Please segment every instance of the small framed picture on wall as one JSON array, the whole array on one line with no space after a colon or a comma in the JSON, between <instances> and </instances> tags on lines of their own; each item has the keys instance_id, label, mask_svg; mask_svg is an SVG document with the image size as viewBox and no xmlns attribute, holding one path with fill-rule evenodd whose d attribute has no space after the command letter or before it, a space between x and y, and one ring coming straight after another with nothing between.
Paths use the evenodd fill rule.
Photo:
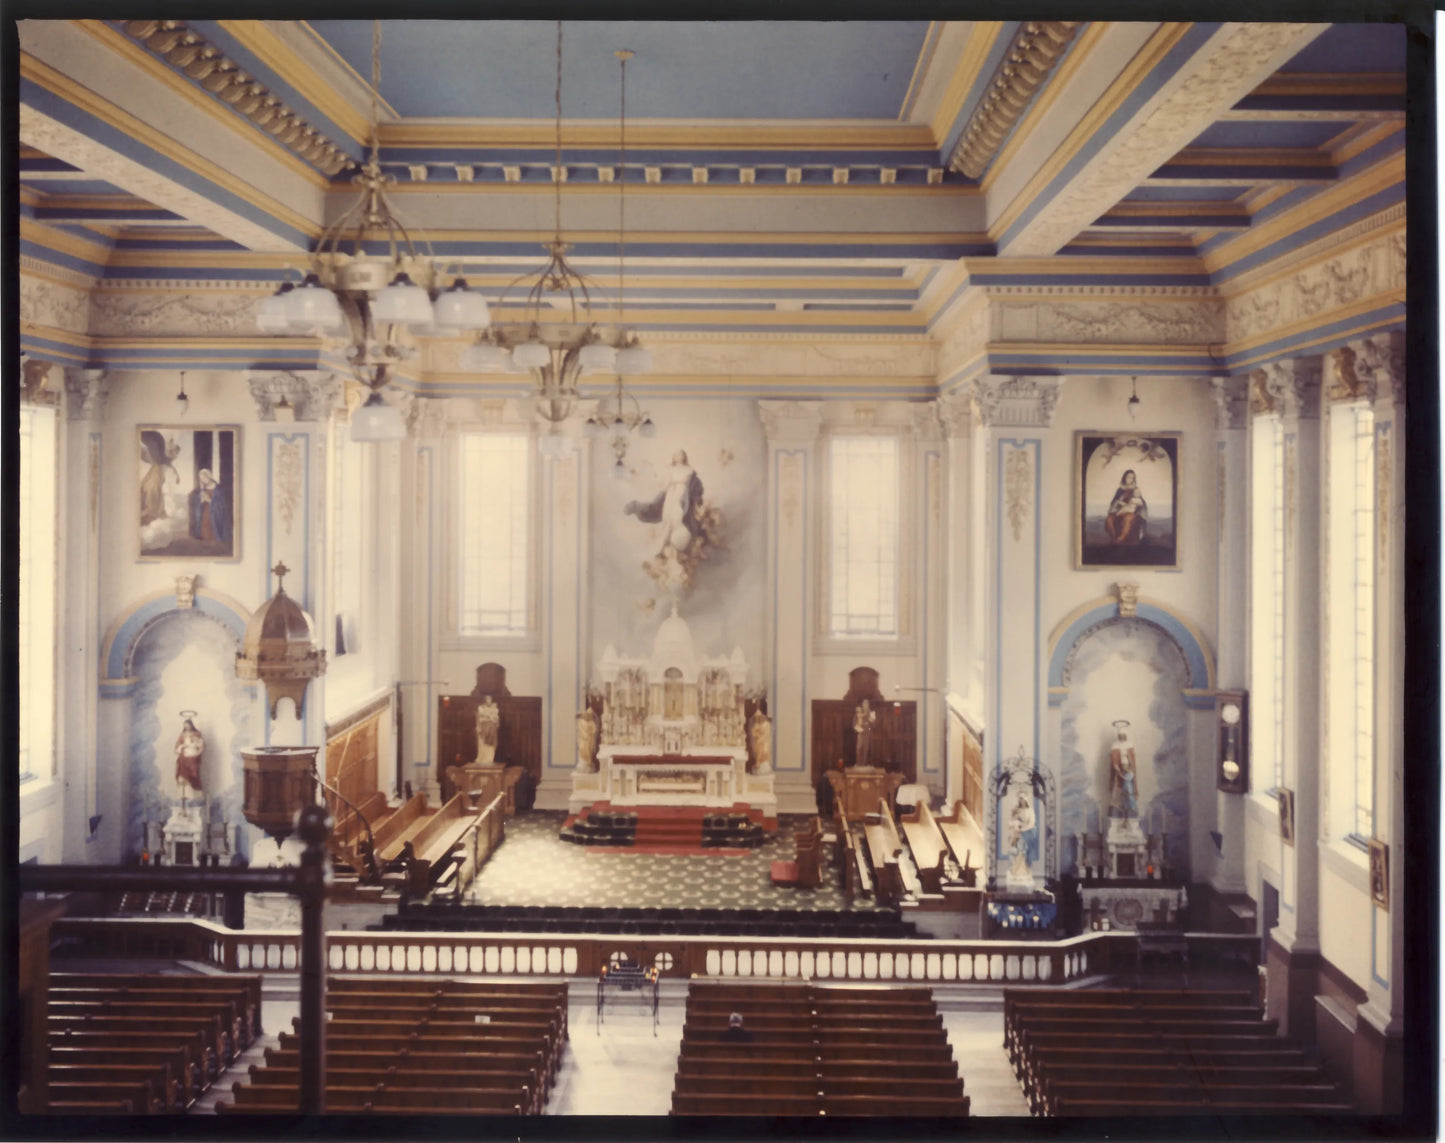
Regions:
<instances>
[{"instance_id":1,"label":"small framed picture on wall","mask_svg":"<svg viewBox=\"0 0 1445 1143\"><path fill-rule=\"evenodd\" d=\"M1370 839L1368 845L1370 890L1371 900L1377 907L1389 911L1389 874L1388 861L1389 849L1386 842L1376 839Z\"/></svg>"},{"instance_id":2,"label":"small framed picture on wall","mask_svg":"<svg viewBox=\"0 0 1445 1143\"><path fill-rule=\"evenodd\" d=\"M1121 567L1175 569L1179 567L1178 523L1179 485L1178 463L1180 432L1159 432L1146 434L1085 431L1076 433L1076 567L1082 569Z\"/></svg>"},{"instance_id":3,"label":"small framed picture on wall","mask_svg":"<svg viewBox=\"0 0 1445 1143\"><path fill-rule=\"evenodd\" d=\"M239 430L238 426L142 425L138 426L138 529L139 555L142 560L189 559L235 560L239 558Z\"/></svg>"},{"instance_id":4,"label":"small framed picture on wall","mask_svg":"<svg viewBox=\"0 0 1445 1143\"><path fill-rule=\"evenodd\" d=\"M1295 843L1295 813L1294 790L1282 787L1277 790L1279 809L1279 823L1281 840L1292 847Z\"/></svg>"}]
</instances>

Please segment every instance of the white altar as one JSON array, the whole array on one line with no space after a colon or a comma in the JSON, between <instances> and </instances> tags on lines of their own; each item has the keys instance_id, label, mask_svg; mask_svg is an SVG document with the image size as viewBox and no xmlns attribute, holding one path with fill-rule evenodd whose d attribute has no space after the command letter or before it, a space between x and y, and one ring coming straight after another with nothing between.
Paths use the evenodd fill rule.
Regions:
<instances>
[{"instance_id":1,"label":"white altar","mask_svg":"<svg viewBox=\"0 0 1445 1143\"><path fill-rule=\"evenodd\" d=\"M690 629L675 608L659 627L650 657L626 658L608 644L598 665L603 702L595 770L588 760L579 760L568 808L574 813L603 800L614 805L684 805L725 807L744 802L775 818L777 810L771 767L760 773L749 773L744 693L749 668L739 647L726 657L697 656Z\"/></svg>"}]
</instances>

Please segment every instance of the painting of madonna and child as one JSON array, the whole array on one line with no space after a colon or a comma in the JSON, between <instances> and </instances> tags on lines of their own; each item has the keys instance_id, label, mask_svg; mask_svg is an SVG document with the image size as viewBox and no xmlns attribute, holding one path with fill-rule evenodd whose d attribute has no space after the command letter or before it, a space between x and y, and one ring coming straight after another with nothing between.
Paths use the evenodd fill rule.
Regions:
<instances>
[{"instance_id":1,"label":"painting of madonna and child","mask_svg":"<svg viewBox=\"0 0 1445 1143\"><path fill-rule=\"evenodd\" d=\"M1076 433L1079 518L1076 554L1078 568L1115 567L1177 568L1179 564L1177 539L1178 467L1179 433L1154 433L1147 435L1084 432Z\"/></svg>"}]
</instances>

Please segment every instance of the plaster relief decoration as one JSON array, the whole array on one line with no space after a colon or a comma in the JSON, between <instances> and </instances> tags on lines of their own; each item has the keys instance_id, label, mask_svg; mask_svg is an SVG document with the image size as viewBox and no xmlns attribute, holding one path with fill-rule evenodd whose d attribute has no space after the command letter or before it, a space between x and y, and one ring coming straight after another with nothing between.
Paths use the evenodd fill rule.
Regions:
<instances>
[{"instance_id":1,"label":"plaster relief decoration","mask_svg":"<svg viewBox=\"0 0 1445 1143\"><path fill-rule=\"evenodd\" d=\"M1076 446L1079 514L1077 529L1076 566L1080 569L1107 567L1178 568L1178 454L1180 434L1176 432L1134 436L1082 431L1076 434Z\"/></svg>"},{"instance_id":2,"label":"plaster relief decoration","mask_svg":"<svg viewBox=\"0 0 1445 1143\"><path fill-rule=\"evenodd\" d=\"M138 535L141 560L174 558L232 560L239 559L239 543L233 524L239 517L239 428L231 426L138 425Z\"/></svg>"},{"instance_id":3,"label":"plaster relief decoration","mask_svg":"<svg viewBox=\"0 0 1445 1143\"><path fill-rule=\"evenodd\" d=\"M982 422L988 427L1050 427L1058 400L1061 379L1053 377L992 377L978 380L973 387Z\"/></svg>"},{"instance_id":4,"label":"plaster relief decoration","mask_svg":"<svg viewBox=\"0 0 1445 1143\"><path fill-rule=\"evenodd\" d=\"M1071 302L1040 303L1033 307L1036 317L1035 340L1093 343L1123 341L1162 344L1210 344L1222 340L1223 322L1217 300L1212 298L1176 303Z\"/></svg>"},{"instance_id":5,"label":"plaster relief decoration","mask_svg":"<svg viewBox=\"0 0 1445 1143\"><path fill-rule=\"evenodd\" d=\"M89 524L92 532L98 529L99 498L101 463L101 442L99 434L92 434L89 440L88 463Z\"/></svg>"},{"instance_id":6,"label":"plaster relief decoration","mask_svg":"<svg viewBox=\"0 0 1445 1143\"><path fill-rule=\"evenodd\" d=\"M1023 526L1027 519L1032 498L1033 472L1031 455L1027 449L1010 447L1004 459L1004 495L1005 511L1016 543L1021 541Z\"/></svg>"},{"instance_id":7,"label":"plaster relief decoration","mask_svg":"<svg viewBox=\"0 0 1445 1143\"><path fill-rule=\"evenodd\" d=\"M628 500L622 511L643 523L658 526L649 530L648 540L654 551L642 564L643 569L658 586L676 599L689 593L699 566L721 543L723 523L719 510L705 500L702 480L690 463L684 448L673 451L670 464L663 476L663 486L649 501Z\"/></svg>"},{"instance_id":8,"label":"plaster relief decoration","mask_svg":"<svg viewBox=\"0 0 1445 1143\"><path fill-rule=\"evenodd\" d=\"M96 291L90 298L91 333L104 336L123 336L143 334L148 336L253 335L257 332L254 314L266 294L245 292L246 283L226 282L222 289L212 282L174 282L172 290L157 293L153 286L143 291L110 288Z\"/></svg>"},{"instance_id":9,"label":"plaster relief decoration","mask_svg":"<svg viewBox=\"0 0 1445 1143\"><path fill-rule=\"evenodd\" d=\"M791 531L796 528L801 506L801 486L802 458L794 452L782 457L780 474L781 510L786 530Z\"/></svg>"},{"instance_id":10,"label":"plaster relief decoration","mask_svg":"<svg viewBox=\"0 0 1445 1143\"><path fill-rule=\"evenodd\" d=\"M89 323L89 301L85 291L22 273L20 280L19 310L21 326L44 326L72 333L87 333Z\"/></svg>"},{"instance_id":11,"label":"plaster relief decoration","mask_svg":"<svg viewBox=\"0 0 1445 1143\"><path fill-rule=\"evenodd\" d=\"M302 443L299 439L291 440L278 440L275 444L275 504L285 535L291 535L297 513L301 506L303 476Z\"/></svg>"},{"instance_id":12,"label":"plaster relief decoration","mask_svg":"<svg viewBox=\"0 0 1445 1143\"><path fill-rule=\"evenodd\" d=\"M1391 453L1392 447L1389 426L1381 426L1375 433L1375 453L1376 467L1375 482L1376 505L1375 510L1378 538L1378 557L1382 578L1389 566L1389 544L1392 458Z\"/></svg>"}]
</instances>

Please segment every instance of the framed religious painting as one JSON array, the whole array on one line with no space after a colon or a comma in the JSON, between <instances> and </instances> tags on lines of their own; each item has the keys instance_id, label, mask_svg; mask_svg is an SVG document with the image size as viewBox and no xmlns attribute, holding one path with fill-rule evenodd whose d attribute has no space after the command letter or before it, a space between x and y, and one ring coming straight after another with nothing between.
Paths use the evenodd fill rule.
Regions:
<instances>
[{"instance_id":1,"label":"framed religious painting","mask_svg":"<svg viewBox=\"0 0 1445 1143\"><path fill-rule=\"evenodd\" d=\"M1378 839L1369 839L1368 844L1369 878L1371 899L1376 906L1388 911L1390 890L1389 879L1389 851L1386 843Z\"/></svg>"},{"instance_id":2,"label":"framed religious painting","mask_svg":"<svg viewBox=\"0 0 1445 1143\"><path fill-rule=\"evenodd\" d=\"M143 560L239 560L240 484L239 426L229 425L140 425L137 429L138 460L137 487L139 556Z\"/></svg>"},{"instance_id":3,"label":"framed religious painting","mask_svg":"<svg viewBox=\"0 0 1445 1143\"><path fill-rule=\"evenodd\" d=\"M1080 569L1111 568L1179 568L1179 432L1076 432L1076 567Z\"/></svg>"}]
</instances>

